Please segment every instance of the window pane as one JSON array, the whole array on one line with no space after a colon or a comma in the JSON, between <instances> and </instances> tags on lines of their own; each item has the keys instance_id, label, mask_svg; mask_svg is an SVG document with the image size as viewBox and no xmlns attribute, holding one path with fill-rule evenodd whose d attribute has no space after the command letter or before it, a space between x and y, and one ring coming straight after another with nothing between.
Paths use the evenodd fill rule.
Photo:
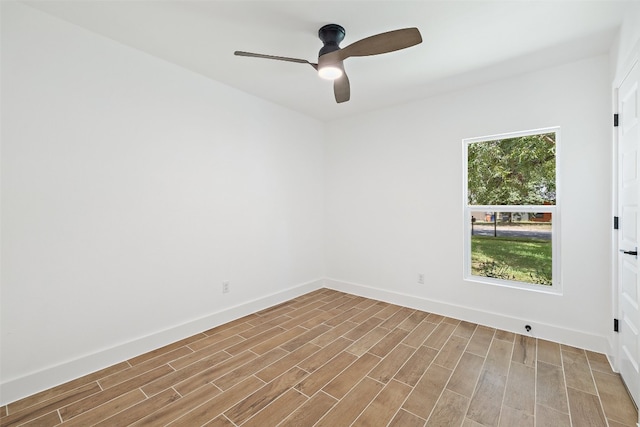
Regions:
<instances>
[{"instance_id":1,"label":"window pane","mask_svg":"<svg viewBox=\"0 0 640 427\"><path fill-rule=\"evenodd\" d=\"M552 285L552 214L548 212L540 213L514 212L471 212L471 275L543 285Z\"/></svg>"},{"instance_id":2,"label":"window pane","mask_svg":"<svg viewBox=\"0 0 640 427\"><path fill-rule=\"evenodd\" d=\"M474 205L555 205L556 195L556 133L548 133L495 140L469 143L467 155L468 203Z\"/></svg>"}]
</instances>

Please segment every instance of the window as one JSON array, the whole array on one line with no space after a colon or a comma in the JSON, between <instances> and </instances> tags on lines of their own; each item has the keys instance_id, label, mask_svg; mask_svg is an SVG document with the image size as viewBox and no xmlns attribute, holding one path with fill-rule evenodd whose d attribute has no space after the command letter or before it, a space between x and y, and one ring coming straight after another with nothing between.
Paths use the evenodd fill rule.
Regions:
<instances>
[{"instance_id":1,"label":"window","mask_svg":"<svg viewBox=\"0 0 640 427\"><path fill-rule=\"evenodd\" d=\"M465 280L553 292L559 292L559 276L558 221L556 166L556 155L560 128L548 128L537 130L463 140L464 154L464 192Z\"/></svg>"}]
</instances>

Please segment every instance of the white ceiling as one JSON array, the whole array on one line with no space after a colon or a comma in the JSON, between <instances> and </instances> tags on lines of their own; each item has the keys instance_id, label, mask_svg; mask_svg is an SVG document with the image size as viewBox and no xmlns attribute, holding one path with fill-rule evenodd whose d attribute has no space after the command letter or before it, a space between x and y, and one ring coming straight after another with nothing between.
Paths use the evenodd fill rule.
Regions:
<instances>
[{"instance_id":1,"label":"white ceiling","mask_svg":"<svg viewBox=\"0 0 640 427\"><path fill-rule=\"evenodd\" d=\"M605 52L609 50L630 1L581 1L577 0L531 1L514 0L504 1L368 1L269 1L106 0L63 1L53 0L23 0L27 4L85 28L243 91L322 120L329 120L401 103ZM309 65L234 56L233 51L240 50L306 59L315 63L322 44L317 37L317 30L326 23L337 23L346 28L346 35L342 47L367 36L395 29L415 26L421 31L423 43L408 49L379 56L346 59L345 66L351 82L351 100L343 104L335 104L331 82L320 79Z\"/></svg>"}]
</instances>

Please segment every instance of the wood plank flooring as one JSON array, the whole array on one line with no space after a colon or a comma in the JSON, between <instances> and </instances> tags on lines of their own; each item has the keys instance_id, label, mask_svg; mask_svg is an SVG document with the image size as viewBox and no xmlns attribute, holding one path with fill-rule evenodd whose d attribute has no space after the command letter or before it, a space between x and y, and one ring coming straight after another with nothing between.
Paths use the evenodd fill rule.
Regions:
<instances>
[{"instance_id":1,"label":"wood plank flooring","mask_svg":"<svg viewBox=\"0 0 640 427\"><path fill-rule=\"evenodd\" d=\"M636 426L638 416L619 376L611 371L605 355L331 290L322 289L218 327L0 408L0 426L238 426L436 426L491 427Z\"/></svg>"}]
</instances>

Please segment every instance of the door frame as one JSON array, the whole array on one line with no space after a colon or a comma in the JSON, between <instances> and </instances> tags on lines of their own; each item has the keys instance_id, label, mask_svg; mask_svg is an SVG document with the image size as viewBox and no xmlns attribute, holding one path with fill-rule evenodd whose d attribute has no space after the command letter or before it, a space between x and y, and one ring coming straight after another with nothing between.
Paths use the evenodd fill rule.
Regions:
<instances>
[{"instance_id":1,"label":"door frame","mask_svg":"<svg viewBox=\"0 0 640 427\"><path fill-rule=\"evenodd\" d=\"M612 122L612 169L613 173L612 186L612 217L619 217L618 207L619 197L619 175L618 159L619 149L619 127L613 126L613 120L614 114L618 114L619 90L620 87L635 65L640 67L640 40L637 41L629 56L624 62L622 67L614 77L612 84L612 112L611 116ZM618 319L620 307L619 300L619 276L618 271L620 254L618 252L619 232L612 227L611 251L613 255L611 260L612 264L612 310L613 318ZM620 341L619 336L616 332L612 332L611 346L610 363L615 372L620 372ZM640 412L638 418L638 427L640 427ZM635 402L638 407L640 407L640 402Z\"/></svg>"}]
</instances>

